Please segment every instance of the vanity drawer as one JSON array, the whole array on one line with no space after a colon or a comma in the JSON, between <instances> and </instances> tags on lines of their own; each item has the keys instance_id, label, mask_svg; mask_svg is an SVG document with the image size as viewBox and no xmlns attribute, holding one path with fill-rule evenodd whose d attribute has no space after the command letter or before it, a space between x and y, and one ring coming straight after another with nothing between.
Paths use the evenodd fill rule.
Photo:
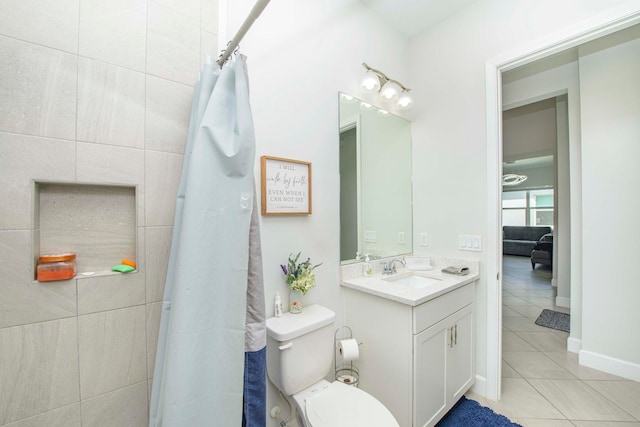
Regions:
<instances>
[{"instance_id":1,"label":"vanity drawer","mask_svg":"<svg viewBox=\"0 0 640 427\"><path fill-rule=\"evenodd\" d=\"M413 333L417 334L434 324L444 319L457 311L470 304L474 301L475 287L475 281L460 288L442 295L432 300L413 308Z\"/></svg>"}]
</instances>

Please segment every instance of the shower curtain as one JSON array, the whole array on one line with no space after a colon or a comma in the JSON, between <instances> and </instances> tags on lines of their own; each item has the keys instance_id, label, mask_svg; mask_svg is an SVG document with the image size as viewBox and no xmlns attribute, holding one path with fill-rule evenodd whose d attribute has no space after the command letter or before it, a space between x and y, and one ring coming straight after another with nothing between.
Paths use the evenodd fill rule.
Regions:
<instances>
[{"instance_id":1,"label":"shower curtain","mask_svg":"<svg viewBox=\"0 0 640 427\"><path fill-rule=\"evenodd\" d=\"M244 426L259 427L265 426L266 362L266 329L262 263L253 169L255 153L255 137L250 107L246 57L239 55L220 69L217 64L204 64L195 88L186 149L176 205L172 243L165 287L150 405L150 427Z\"/></svg>"}]
</instances>

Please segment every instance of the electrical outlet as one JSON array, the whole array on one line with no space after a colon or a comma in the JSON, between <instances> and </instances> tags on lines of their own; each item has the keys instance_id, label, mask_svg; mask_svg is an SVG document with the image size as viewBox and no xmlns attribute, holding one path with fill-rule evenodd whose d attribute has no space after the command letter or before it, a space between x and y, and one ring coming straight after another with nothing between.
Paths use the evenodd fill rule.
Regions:
<instances>
[{"instance_id":1,"label":"electrical outlet","mask_svg":"<svg viewBox=\"0 0 640 427\"><path fill-rule=\"evenodd\" d=\"M377 242L376 231L364 231L364 241L368 243L373 243Z\"/></svg>"},{"instance_id":2,"label":"electrical outlet","mask_svg":"<svg viewBox=\"0 0 640 427\"><path fill-rule=\"evenodd\" d=\"M423 232L424 233L420 233L420 246L428 246L428 234Z\"/></svg>"},{"instance_id":3,"label":"electrical outlet","mask_svg":"<svg viewBox=\"0 0 640 427\"><path fill-rule=\"evenodd\" d=\"M473 251L482 252L482 247L481 236L477 235L459 235L459 249L466 251Z\"/></svg>"}]
</instances>

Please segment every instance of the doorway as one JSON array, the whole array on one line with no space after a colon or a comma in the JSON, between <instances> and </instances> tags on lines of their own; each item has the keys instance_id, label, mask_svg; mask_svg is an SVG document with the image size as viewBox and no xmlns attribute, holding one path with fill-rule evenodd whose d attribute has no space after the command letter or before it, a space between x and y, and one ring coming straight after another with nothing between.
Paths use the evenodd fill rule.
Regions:
<instances>
[{"instance_id":1,"label":"doorway","mask_svg":"<svg viewBox=\"0 0 640 427\"><path fill-rule=\"evenodd\" d=\"M571 49L587 42L637 24L640 20L640 11L637 7L631 11L621 11L589 22L582 28L574 28L555 35L553 41L545 41L536 46L530 46L508 57L498 58L486 63L487 122L487 165L488 225L488 247L492 248L487 256L487 290L488 294L487 315L487 377L485 394L488 398L496 400L500 398L502 334L502 279L500 275L502 268L501 229L500 217L501 207L502 155L502 81L503 73L533 62ZM568 340L568 350L578 351L581 345L581 310L582 298L581 289L577 284L581 283L582 267L581 203L582 191L580 177L580 165L578 161L576 168L571 167L571 206L576 208L571 210L571 287L571 304L574 309L571 328L573 334ZM579 160L580 146L572 154L577 153Z\"/></svg>"},{"instance_id":2,"label":"doorway","mask_svg":"<svg viewBox=\"0 0 640 427\"><path fill-rule=\"evenodd\" d=\"M566 348L567 333L564 337L551 329L539 326L535 322L542 313L550 311L568 313L570 303L568 273L568 250L558 254L558 248L568 246L566 241L560 242L558 238L567 238L567 233L559 232L571 226L568 220L569 197L568 172L569 168L568 145L566 105L567 95L562 95L511 108L506 104L503 113L503 163L502 204L503 248L502 260L503 332L503 379L515 377L534 378L537 374L530 365L523 369L523 361L531 360L531 351L541 352L549 342L555 342L555 349L560 351ZM518 92L516 85L527 85L528 75L523 69L503 76L503 86L510 95L503 98L503 102L515 99ZM550 367L545 354L540 354L536 360L541 370ZM563 279L559 288L558 276ZM552 65L559 66L556 60Z\"/></svg>"}]
</instances>

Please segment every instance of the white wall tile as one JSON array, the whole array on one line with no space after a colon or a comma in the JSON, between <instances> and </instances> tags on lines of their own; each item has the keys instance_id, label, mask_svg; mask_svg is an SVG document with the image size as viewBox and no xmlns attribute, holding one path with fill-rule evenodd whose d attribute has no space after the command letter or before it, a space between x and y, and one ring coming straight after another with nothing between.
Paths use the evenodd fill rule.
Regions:
<instances>
[{"instance_id":1,"label":"white wall tile","mask_svg":"<svg viewBox=\"0 0 640 427\"><path fill-rule=\"evenodd\" d=\"M148 75L147 79L146 102L147 107L145 131L146 135L146 149L183 154L186 145L193 93L193 87Z\"/></svg>"},{"instance_id":2,"label":"white wall tile","mask_svg":"<svg viewBox=\"0 0 640 427\"><path fill-rule=\"evenodd\" d=\"M145 380L147 373L146 364L145 309L144 305L135 307L80 316L78 318L78 338L80 373L80 384L81 396L83 400L130 385L136 384Z\"/></svg>"},{"instance_id":3,"label":"white wall tile","mask_svg":"<svg viewBox=\"0 0 640 427\"><path fill-rule=\"evenodd\" d=\"M98 61L80 57L78 65L78 102L77 139L81 141L95 142L114 145L140 148L144 148L145 87L145 74Z\"/></svg>"},{"instance_id":4,"label":"white wall tile","mask_svg":"<svg viewBox=\"0 0 640 427\"><path fill-rule=\"evenodd\" d=\"M213 61L217 60L220 53L218 49L218 35L204 31L201 31L200 63L204 63L208 55Z\"/></svg>"},{"instance_id":5,"label":"white wall tile","mask_svg":"<svg viewBox=\"0 0 640 427\"><path fill-rule=\"evenodd\" d=\"M145 225L144 210L144 177L145 163L143 150L98 144L77 142L77 181L82 182L91 182L125 184L137 186L136 196L137 212L137 225Z\"/></svg>"},{"instance_id":6,"label":"white wall tile","mask_svg":"<svg viewBox=\"0 0 640 427\"><path fill-rule=\"evenodd\" d=\"M91 143L77 142L77 181L84 182L114 183L119 184L140 185L144 184L144 150Z\"/></svg>"},{"instance_id":7,"label":"white wall tile","mask_svg":"<svg viewBox=\"0 0 640 427\"><path fill-rule=\"evenodd\" d=\"M145 225L152 226L173 225L177 192L182 169L183 155L165 153L150 151L145 151Z\"/></svg>"},{"instance_id":8,"label":"white wall tile","mask_svg":"<svg viewBox=\"0 0 640 427\"><path fill-rule=\"evenodd\" d=\"M76 403L71 405L49 411L42 414L4 425L3 427L76 427L81 427L80 412L80 403Z\"/></svg>"},{"instance_id":9,"label":"white wall tile","mask_svg":"<svg viewBox=\"0 0 640 427\"><path fill-rule=\"evenodd\" d=\"M206 31L211 33L218 34L219 25L218 22L219 17L218 8L218 0L201 0L201 23L202 29ZM228 37L232 37L231 33Z\"/></svg>"},{"instance_id":10,"label":"white wall tile","mask_svg":"<svg viewBox=\"0 0 640 427\"><path fill-rule=\"evenodd\" d=\"M147 380L132 386L127 387L90 399L82 401L82 426L85 427L144 427L148 426L148 411Z\"/></svg>"},{"instance_id":11,"label":"white wall tile","mask_svg":"<svg viewBox=\"0 0 640 427\"><path fill-rule=\"evenodd\" d=\"M79 47L79 54L85 56L140 71L145 71L147 0L113 0L109 1L93 0L80 0Z\"/></svg>"},{"instance_id":12,"label":"white wall tile","mask_svg":"<svg viewBox=\"0 0 640 427\"><path fill-rule=\"evenodd\" d=\"M9 328L0 329L0 403L0 425L35 415L79 401L78 388L78 369L77 324L73 318Z\"/></svg>"},{"instance_id":13,"label":"white wall tile","mask_svg":"<svg viewBox=\"0 0 640 427\"><path fill-rule=\"evenodd\" d=\"M146 303L161 301L163 297L172 239L173 226L165 226L163 227L146 227L146 260L147 264L146 273Z\"/></svg>"},{"instance_id":14,"label":"white wall tile","mask_svg":"<svg viewBox=\"0 0 640 427\"><path fill-rule=\"evenodd\" d=\"M0 336L0 424L9 427L80 427L80 392L84 399L82 425L143 425L147 424L148 396L154 364L161 303L143 304L162 299L176 198L185 144L193 88L199 68L207 53L217 57L217 0L113 0L106 2L95 0L27 0L0 3L0 170L3 176L0 197L12 203L0 204ZM137 274L41 283L33 281L33 256L40 251L40 228L32 229L32 180L136 185L137 191ZM161 227L151 229L152 244L146 242L145 216ZM150 197L144 194L147 182L153 186ZM152 203L145 212L145 198ZM151 250L148 270L146 251Z\"/></svg>"},{"instance_id":15,"label":"white wall tile","mask_svg":"<svg viewBox=\"0 0 640 427\"><path fill-rule=\"evenodd\" d=\"M77 75L77 56L6 37L0 36L0 100L0 131L11 132L75 140L76 89Z\"/></svg>"},{"instance_id":16,"label":"white wall tile","mask_svg":"<svg viewBox=\"0 0 640 427\"><path fill-rule=\"evenodd\" d=\"M137 256L129 255L121 257L133 260L136 264L137 272L133 273L113 273L107 276L82 277L77 281L78 301L78 314L85 314L145 304L145 264L144 260L145 244L145 232L144 227L139 227L137 235ZM120 263L116 258L114 264Z\"/></svg>"},{"instance_id":17,"label":"white wall tile","mask_svg":"<svg viewBox=\"0 0 640 427\"><path fill-rule=\"evenodd\" d=\"M201 12L201 0L154 0L155 3L162 5L173 10L181 13L195 20L199 21Z\"/></svg>"},{"instance_id":18,"label":"white wall tile","mask_svg":"<svg viewBox=\"0 0 640 427\"><path fill-rule=\"evenodd\" d=\"M192 86L195 85L200 65L198 60L200 49L200 22L153 2L149 2L148 15L147 50L147 73Z\"/></svg>"},{"instance_id":19,"label":"white wall tile","mask_svg":"<svg viewBox=\"0 0 640 427\"><path fill-rule=\"evenodd\" d=\"M34 282L33 263L31 244L31 233L27 231L0 231L0 257L3 261L0 265L0 328L69 317L76 315L76 291L75 280L48 282ZM3 370L0 364L0 377Z\"/></svg>"},{"instance_id":20,"label":"white wall tile","mask_svg":"<svg viewBox=\"0 0 640 427\"><path fill-rule=\"evenodd\" d=\"M144 304L145 292L144 274L140 272L133 273L115 273L111 275L96 277L87 277L81 278L77 281L78 291L78 314L86 314ZM120 263L117 260L114 265Z\"/></svg>"},{"instance_id":21,"label":"white wall tile","mask_svg":"<svg viewBox=\"0 0 640 427\"><path fill-rule=\"evenodd\" d=\"M148 378L152 378L154 374L155 362L157 348L158 336L162 310L162 302L147 304L146 309L147 316L146 320L147 324L147 360Z\"/></svg>"},{"instance_id":22,"label":"white wall tile","mask_svg":"<svg viewBox=\"0 0 640 427\"><path fill-rule=\"evenodd\" d=\"M20 1L8 1L0 2L0 34L9 36L34 43L77 54L78 38L79 0L58 0L54 1L32 0L22 0Z\"/></svg>"},{"instance_id":23,"label":"white wall tile","mask_svg":"<svg viewBox=\"0 0 640 427\"><path fill-rule=\"evenodd\" d=\"M32 208L31 203L32 180L46 180L73 181L75 177L75 145L72 141L57 140L12 134L0 133L0 171L2 171L2 184L0 188L0 199L10 201L12 203L0 203L0 229L29 229L31 225Z\"/></svg>"}]
</instances>

